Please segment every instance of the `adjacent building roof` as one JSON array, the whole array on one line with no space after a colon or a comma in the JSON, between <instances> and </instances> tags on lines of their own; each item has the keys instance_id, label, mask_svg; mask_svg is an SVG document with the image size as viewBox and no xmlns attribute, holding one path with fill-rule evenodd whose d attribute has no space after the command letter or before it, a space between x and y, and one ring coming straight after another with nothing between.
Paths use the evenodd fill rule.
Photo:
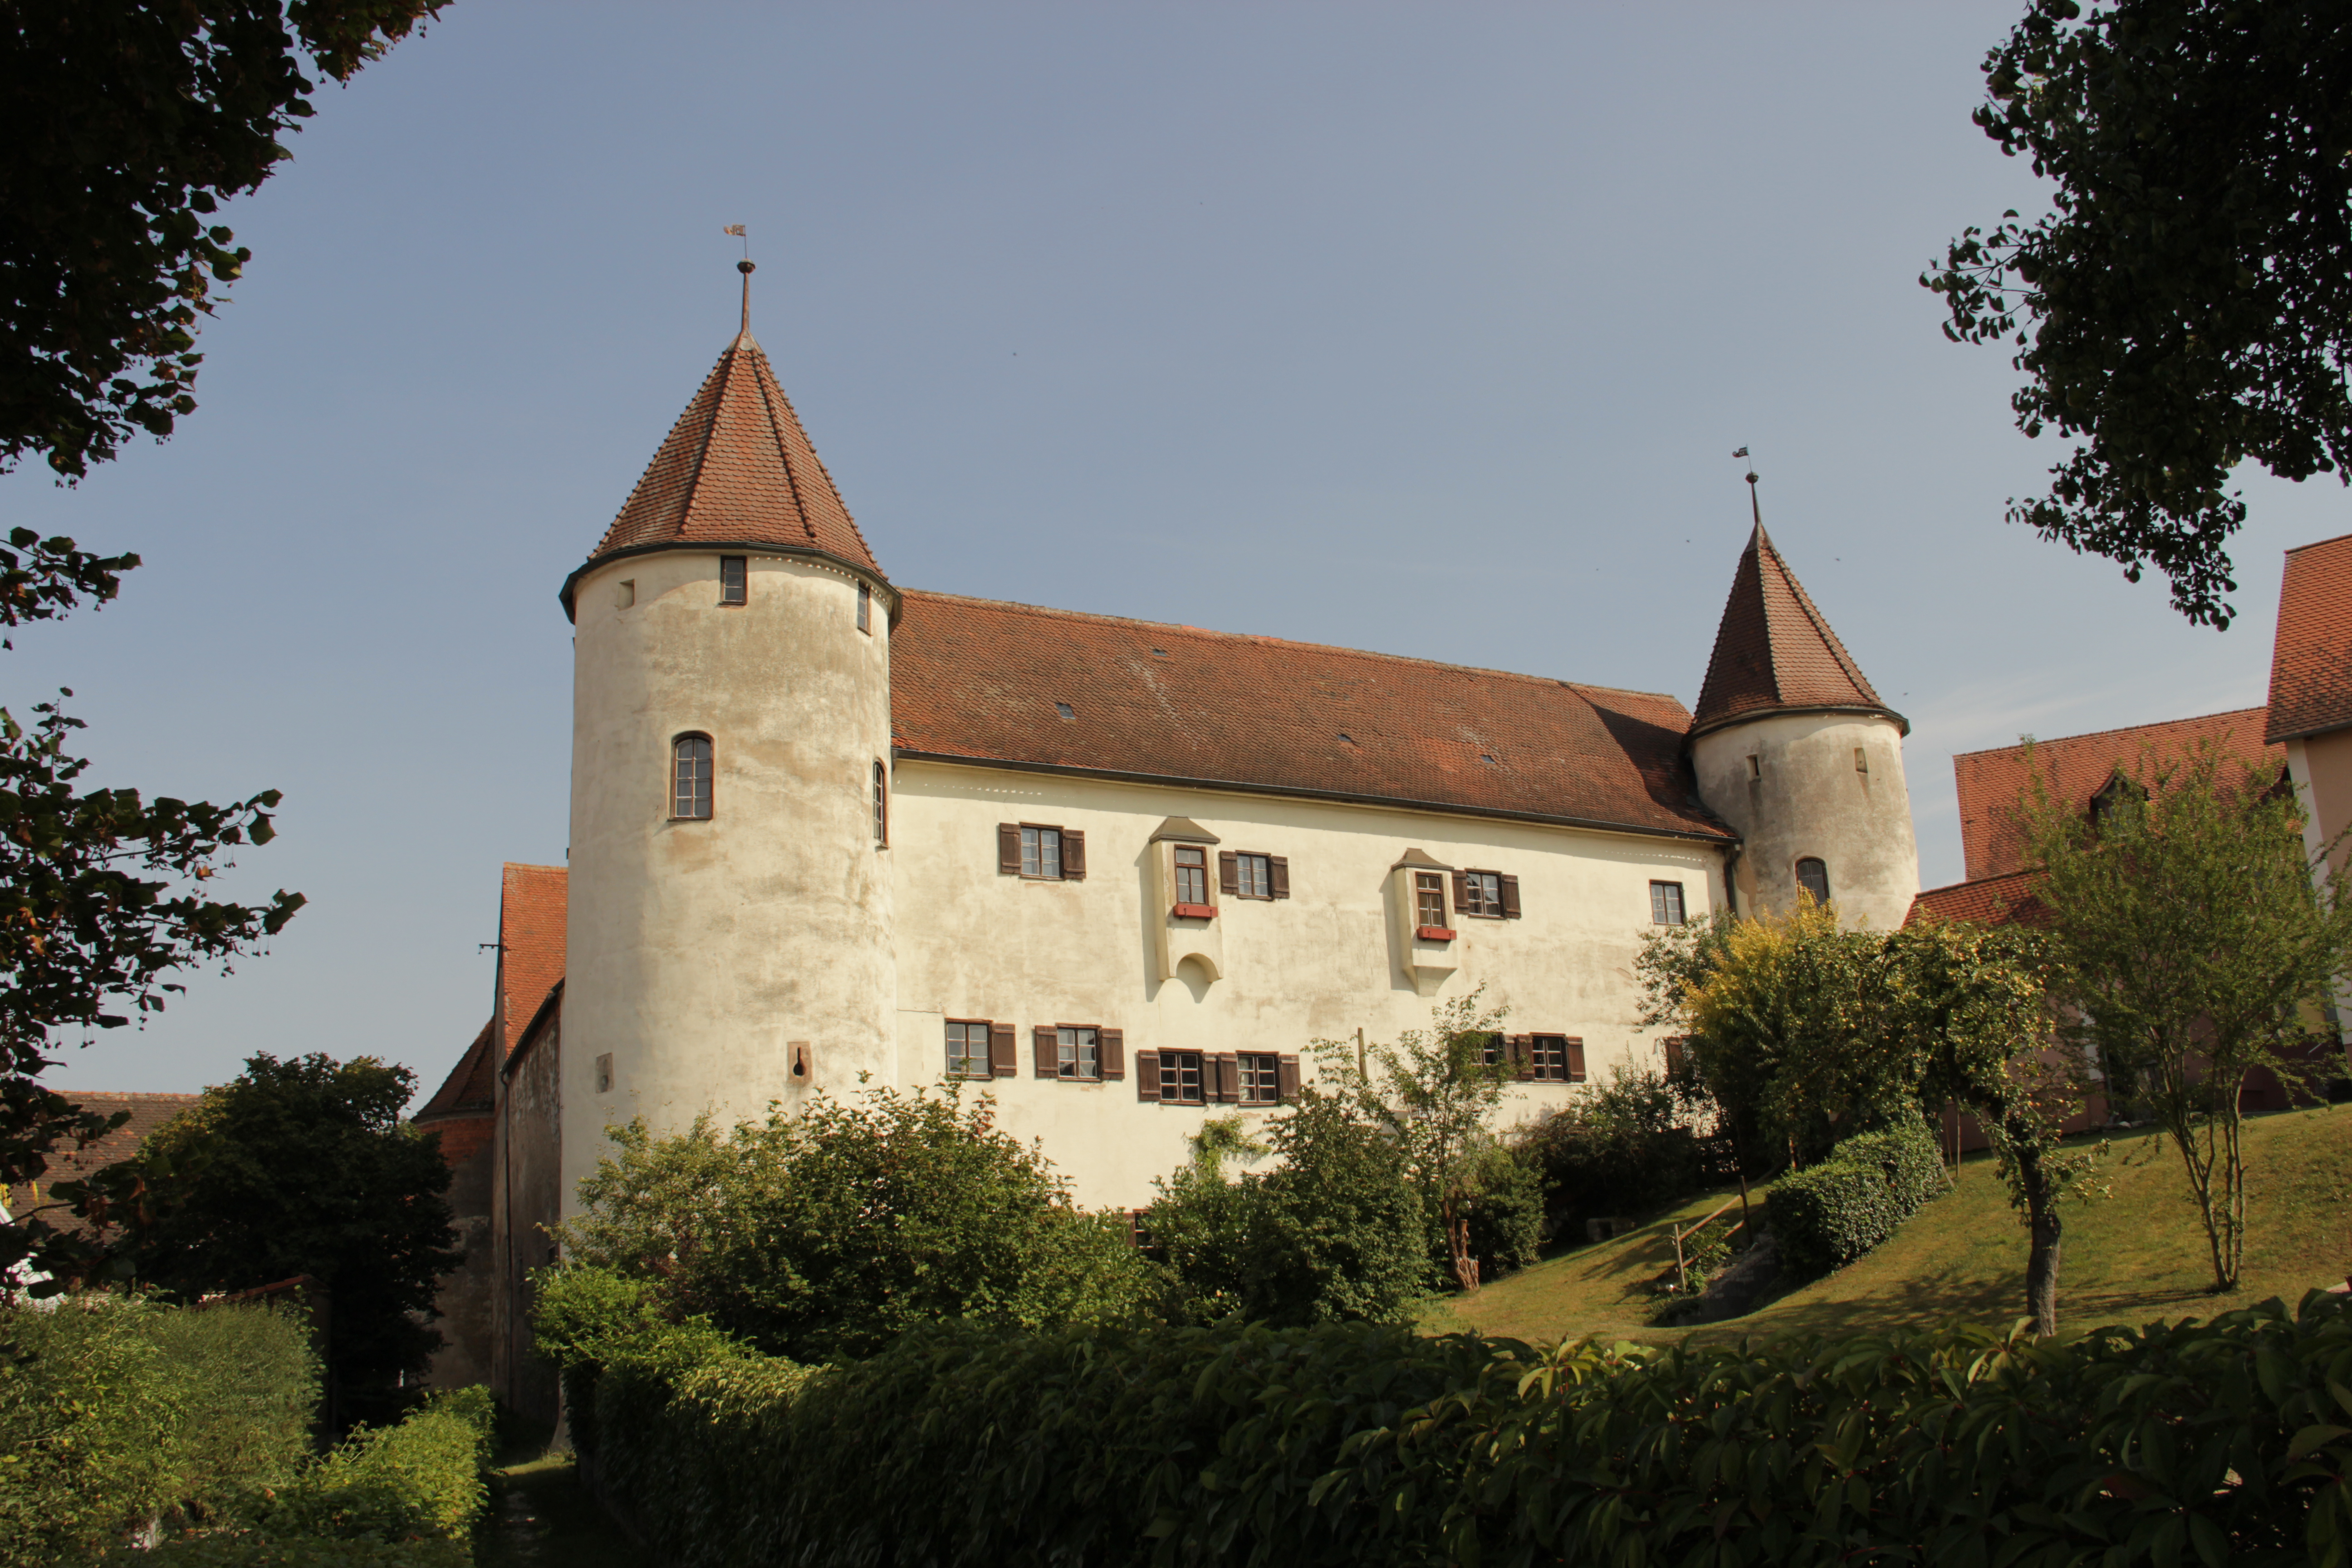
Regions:
<instances>
[{"instance_id":1,"label":"adjacent building roof","mask_svg":"<svg viewBox=\"0 0 2352 1568\"><path fill-rule=\"evenodd\" d=\"M2017 872L2024 868L2024 826L2019 809L2036 770L2056 799L2075 809L2087 810L2093 796L2111 781L2119 767L2139 768L2144 756L2178 757L2209 742L2258 763L2284 763L2283 748L2263 743L2264 709L2255 708L2034 742L2032 767L2029 768L2024 744L1957 755L1953 763L1958 799L1966 872L1971 881Z\"/></svg>"},{"instance_id":2,"label":"adjacent building roof","mask_svg":"<svg viewBox=\"0 0 2352 1568\"><path fill-rule=\"evenodd\" d=\"M2041 874L2034 871L2019 871L1921 891L1916 898L1904 923L1909 926L1928 919L1996 926L2012 921L2030 925L2048 924L2052 913L2036 894Z\"/></svg>"},{"instance_id":3,"label":"adjacent building roof","mask_svg":"<svg viewBox=\"0 0 2352 1568\"><path fill-rule=\"evenodd\" d=\"M586 564L620 553L677 545L767 547L827 556L883 580L877 564L780 385L762 350L746 330L729 345L660 447ZM564 585L562 600L569 611L575 574Z\"/></svg>"},{"instance_id":4,"label":"adjacent building roof","mask_svg":"<svg viewBox=\"0 0 2352 1568\"><path fill-rule=\"evenodd\" d=\"M436 1093L415 1114L413 1121L424 1122L454 1117L488 1114L495 1109L494 1076L498 1067L497 1022L495 1017L485 1025Z\"/></svg>"},{"instance_id":5,"label":"adjacent building roof","mask_svg":"<svg viewBox=\"0 0 2352 1568\"><path fill-rule=\"evenodd\" d=\"M2352 535L2346 535L2287 551L2271 677L2265 740L2273 743L2352 725Z\"/></svg>"},{"instance_id":6,"label":"adjacent building roof","mask_svg":"<svg viewBox=\"0 0 2352 1568\"><path fill-rule=\"evenodd\" d=\"M107 1115L127 1110L131 1114L125 1124L83 1148L73 1149L68 1142L47 1152L47 1172L38 1179L37 1194L9 1194L9 1209L19 1215L47 1198L48 1188L56 1183L85 1178L97 1171L132 1157L148 1136L201 1099L197 1094L90 1092L68 1089L58 1091L87 1110ZM64 1231L79 1234L89 1229L85 1224L68 1214L52 1213L43 1216Z\"/></svg>"},{"instance_id":7,"label":"adjacent building roof","mask_svg":"<svg viewBox=\"0 0 2352 1568\"><path fill-rule=\"evenodd\" d=\"M523 1029L564 973L567 868L507 862L503 868L496 1002L492 1024L497 1050L491 1065L501 1064L518 1043Z\"/></svg>"},{"instance_id":8,"label":"adjacent building roof","mask_svg":"<svg viewBox=\"0 0 2352 1568\"><path fill-rule=\"evenodd\" d=\"M1775 710L1864 710L1886 714L1907 731L1907 722L1886 708L1758 522L1737 569L1693 722L1694 734Z\"/></svg>"},{"instance_id":9,"label":"adjacent building roof","mask_svg":"<svg viewBox=\"0 0 2352 1568\"><path fill-rule=\"evenodd\" d=\"M1381 654L909 590L891 645L894 742L905 756L1401 805L1718 840L1733 835L1699 804L1682 749L1691 717L1674 698Z\"/></svg>"}]
</instances>

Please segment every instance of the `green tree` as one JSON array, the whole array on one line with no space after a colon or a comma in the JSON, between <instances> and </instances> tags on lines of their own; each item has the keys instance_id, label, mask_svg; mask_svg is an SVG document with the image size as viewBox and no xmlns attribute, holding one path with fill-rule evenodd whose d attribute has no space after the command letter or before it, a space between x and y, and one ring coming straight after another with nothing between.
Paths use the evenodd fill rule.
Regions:
<instances>
[{"instance_id":1,"label":"green tree","mask_svg":"<svg viewBox=\"0 0 2352 1568\"><path fill-rule=\"evenodd\" d=\"M447 0L9 0L0 11L0 472L37 451L58 475L77 479L140 430L163 439L194 405L191 389L202 356L193 350L197 319L251 257L214 217L224 199L257 188L290 153L281 139L312 112L310 69L341 83L444 6Z\"/></svg>"},{"instance_id":2,"label":"green tree","mask_svg":"<svg viewBox=\"0 0 2352 1568\"><path fill-rule=\"evenodd\" d=\"M797 1115L781 1110L722 1131L705 1118L673 1137L656 1138L641 1120L607 1130L614 1148L579 1185L583 1213L557 1229L566 1262L657 1282L672 1320L701 1319L768 1352L814 1363L868 1356L916 1322L954 1318L1021 1328L1128 1321L1155 1294L1149 1267L1132 1247L1124 1216L1079 1212L1043 1153L995 1128L993 1101L876 1088L851 1103L819 1095Z\"/></svg>"},{"instance_id":3,"label":"green tree","mask_svg":"<svg viewBox=\"0 0 2352 1568\"><path fill-rule=\"evenodd\" d=\"M1495 1169L1488 1156L1496 1138L1491 1122L1513 1068L1505 1058L1501 1031L1507 1010L1485 1006L1483 985L1468 994L1435 1008L1430 1030L1404 1030L1395 1045L1370 1045L1360 1061L1356 1043L1325 1038L1310 1042L1321 1079L1393 1140L1426 1207L1437 1216L1454 1279L1464 1292L1477 1290L1482 1276L1471 1237L1471 1214Z\"/></svg>"},{"instance_id":4,"label":"green tree","mask_svg":"<svg viewBox=\"0 0 2352 1568\"><path fill-rule=\"evenodd\" d=\"M1945 297L1948 337L1970 343L2012 338L2026 383L2011 398L2018 426L2031 438L2048 429L2080 443L2042 498L2011 504L2009 516L2053 541L2118 561L2133 582L2151 564L2168 577L2173 605L2193 622L2227 627L2235 584L2227 544L2247 510L2230 477L2247 459L2291 480L2332 471L2352 479L2352 406L2345 384L2352 341L2352 16L2333 0L2133 0L2085 9L2074 0L2032 0L2024 17L1983 65L1988 94L1974 120L2008 156L2029 156L2036 174L2054 182L2051 213L2028 224L2012 210L1989 230L1969 227L1920 281Z\"/></svg>"},{"instance_id":5,"label":"green tree","mask_svg":"<svg viewBox=\"0 0 2352 1568\"><path fill-rule=\"evenodd\" d=\"M2178 1148L2208 1237L2216 1290L2236 1288L2242 1258L2246 1204L2240 1099L2248 1073L2260 1065L2291 1079L2337 976L2352 966L2352 906L2334 877L2319 880L2303 837L2304 812L2273 763L2251 764L2209 744L2181 756L2148 756L2117 773L2122 784L2095 820L2053 793L2036 773L2024 805L2032 857L2043 872L2038 896L2053 913L2053 934L2079 1011L2064 1036L2095 1056L2114 1094L2137 1097Z\"/></svg>"},{"instance_id":6,"label":"green tree","mask_svg":"<svg viewBox=\"0 0 2352 1568\"><path fill-rule=\"evenodd\" d=\"M341 1063L320 1053L283 1061L260 1052L236 1080L214 1088L149 1138L129 1167L142 1184L142 1210L126 1241L144 1279L178 1299L244 1289L306 1274L324 1281L333 1293L327 1361L337 1403L347 1418L377 1420L397 1409L404 1383L413 1387L442 1338L433 1327L437 1279L461 1262L446 1196L451 1175L436 1138L400 1120L416 1083L409 1069L362 1056Z\"/></svg>"}]
</instances>

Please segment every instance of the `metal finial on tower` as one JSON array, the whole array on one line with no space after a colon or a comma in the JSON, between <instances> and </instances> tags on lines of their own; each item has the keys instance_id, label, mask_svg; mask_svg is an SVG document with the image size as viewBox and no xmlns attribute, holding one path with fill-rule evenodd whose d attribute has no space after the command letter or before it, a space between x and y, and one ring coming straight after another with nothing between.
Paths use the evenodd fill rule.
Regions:
<instances>
[{"instance_id":1,"label":"metal finial on tower","mask_svg":"<svg viewBox=\"0 0 2352 1568\"><path fill-rule=\"evenodd\" d=\"M723 226L723 234L744 239L744 255L738 264L739 272L742 275L742 297L740 335L749 336L749 290L751 277L756 266L748 257L748 240L747 225L737 224Z\"/></svg>"},{"instance_id":2,"label":"metal finial on tower","mask_svg":"<svg viewBox=\"0 0 2352 1568\"><path fill-rule=\"evenodd\" d=\"M1759 477L1751 466L1744 477L1751 489L1751 515L1756 527L1760 530L1760 504L1758 500L1757 487ZM1736 458L1746 459L1749 458L1749 448L1744 446L1735 450L1733 455Z\"/></svg>"}]
</instances>

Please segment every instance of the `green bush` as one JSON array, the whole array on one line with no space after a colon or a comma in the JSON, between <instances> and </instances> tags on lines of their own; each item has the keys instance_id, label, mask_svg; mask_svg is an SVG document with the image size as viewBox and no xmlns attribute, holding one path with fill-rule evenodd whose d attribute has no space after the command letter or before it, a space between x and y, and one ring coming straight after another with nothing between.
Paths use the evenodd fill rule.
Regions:
<instances>
[{"instance_id":1,"label":"green bush","mask_svg":"<svg viewBox=\"0 0 2352 1568\"><path fill-rule=\"evenodd\" d=\"M226 1306L200 1311L165 1308L141 1299L96 1297L69 1300L49 1309L0 1309L0 1565L50 1563L89 1554L156 1520L176 1515L202 1522L234 1509L244 1496L293 1475L307 1458L319 1376L304 1324L278 1311L260 1306Z\"/></svg>"},{"instance_id":2,"label":"green bush","mask_svg":"<svg viewBox=\"0 0 2352 1568\"><path fill-rule=\"evenodd\" d=\"M1703 1172L1700 1148L1690 1131L1679 1123L1683 1112L1671 1085L1660 1075L1618 1063L1608 1079L1519 1135L1515 1150L1541 1173L1545 1206L1555 1232L1581 1241L1581 1222L1589 1218L1642 1215L1678 1202L1700 1187Z\"/></svg>"},{"instance_id":3,"label":"green bush","mask_svg":"<svg viewBox=\"0 0 2352 1568\"><path fill-rule=\"evenodd\" d=\"M119 1554L124 1568L465 1568L474 1561L467 1542L442 1538L393 1542L326 1538L267 1540L247 1535L214 1535L164 1542L150 1551Z\"/></svg>"},{"instance_id":4,"label":"green bush","mask_svg":"<svg viewBox=\"0 0 2352 1568\"><path fill-rule=\"evenodd\" d=\"M435 1395L397 1426L356 1430L323 1458L278 1489L253 1511L252 1525L261 1539L276 1541L319 1537L390 1542L422 1539L458 1540L465 1536L488 1500L485 1480L494 1412L487 1389L476 1388Z\"/></svg>"},{"instance_id":5,"label":"green bush","mask_svg":"<svg viewBox=\"0 0 2352 1568\"><path fill-rule=\"evenodd\" d=\"M1698 1563L1712 1568L1837 1568L1856 1563L2345 1563L2352 1534L2352 1310L2315 1291L2294 1315L2275 1301L2206 1322L2099 1331L2068 1344L1956 1328L1933 1336L1655 1348L1422 1338L1383 1325L996 1333L960 1324L909 1334L873 1361L812 1371L765 1358L732 1360L661 1375L615 1367L598 1385L604 1487L673 1564L1163 1564Z\"/></svg>"},{"instance_id":6,"label":"green bush","mask_svg":"<svg viewBox=\"0 0 2352 1568\"><path fill-rule=\"evenodd\" d=\"M1538 1164L1515 1148L1498 1144L1484 1152L1477 1194L1467 1202L1466 1212L1471 1252L1480 1264L1482 1279L1487 1281L1538 1260L1545 1234L1544 1173ZM1442 1225L1430 1225L1428 1250L1432 1271L1442 1271L1450 1260Z\"/></svg>"},{"instance_id":7,"label":"green bush","mask_svg":"<svg viewBox=\"0 0 2352 1568\"><path fill-rule=\"evenodd\" d=\"M1810 1278L1846 1265L1876 1247L1946 1185L1940 1157L1926 1125L1915 1116L1881 1131L1855 1136L1836 1145L1828 1160L1782 1177L1770 1190L1767 1210L1784 1268L1796 1278Z\"/></svg>"}]
</instances>

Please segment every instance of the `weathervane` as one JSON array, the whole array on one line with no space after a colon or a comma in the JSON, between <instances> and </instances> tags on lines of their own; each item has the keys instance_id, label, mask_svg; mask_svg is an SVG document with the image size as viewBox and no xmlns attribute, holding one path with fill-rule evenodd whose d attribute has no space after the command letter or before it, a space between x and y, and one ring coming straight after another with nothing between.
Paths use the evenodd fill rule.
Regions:
<instances>
[{"instance_id":1,"label":"weathervane","mask_svg":"<svg viewBox=\"0 0 2352 1568\"><path fill-rule=\"evenodd\" d=\"M742 295L740 335L749 336L749 290L751 275L755 269L755 264L749 258L747 226L740 224L724 226L723 231L725 235L744 239L743 257L738 263L738 268L742 277Z\"/></svg>"},{"instance_id":2,"label":"weathervane","mask_svg":"<svg viewBox=\"0 0 2352 1568\"><path fill-rule=\"evenodd\" d=\"M1756 527L1760 530L1760 507L1757 495L1758 473L1753 469L1752 461L1745 478L1751 489L1751 512ZM1743 446L1731 454L1738 459L1749 459L1749 447Z\"/></svg>"}]
</instances>

